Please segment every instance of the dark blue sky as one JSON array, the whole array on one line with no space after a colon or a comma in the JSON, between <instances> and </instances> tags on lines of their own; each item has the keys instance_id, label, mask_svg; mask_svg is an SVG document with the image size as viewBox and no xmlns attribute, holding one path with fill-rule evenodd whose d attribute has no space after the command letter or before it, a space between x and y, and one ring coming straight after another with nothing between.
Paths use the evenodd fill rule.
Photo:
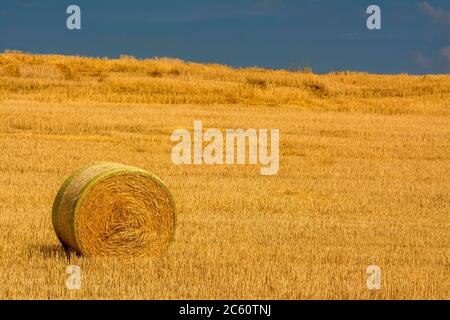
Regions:
<instances>
[{"instance_id":1,"label":"dark blue sky","mask_svg":"<svg viewBox=\"0 0 450 320\"><path fill-rule=\"evenodd\" d=\"M140 58L168 56L192 61L221 63L236 66L257 66L273 68L290 68L309 66L316 72L325 72L343 70L365 71L379 73L450 73L450 0L431 0L427 1L405 0L243 0L239 1L227 0L131 0L125 1L75 0L71 1L55 0L44 1L18 0L0 0L0 50L14 49L37 53L54 53L117 57L122 54L129 54ZM372 4L380 5L382 12L382 31L369 31L366 26L366 8ZM66 28L66 9L71 3L81 6L82 30L70 31Z\"/></svg>"}]
</instances>

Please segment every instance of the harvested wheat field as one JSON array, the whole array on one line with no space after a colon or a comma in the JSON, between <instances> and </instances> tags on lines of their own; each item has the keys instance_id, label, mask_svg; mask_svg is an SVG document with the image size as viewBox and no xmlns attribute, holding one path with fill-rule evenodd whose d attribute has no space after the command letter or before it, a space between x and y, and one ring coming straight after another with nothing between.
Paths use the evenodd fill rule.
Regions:
<instances>
[{"instance_id":1,"label":"harvested wheat field","mask_svg":"<svg viewBox=\"0 0 450 320\"><path fill-rule=\"evenodd\" d=\"M234 69L225 66L196 64L170 59L137 60L129 56L114 60L7 52L0 55L0 297L4 299L93 299L227 299L397 299L412 298L425 299L450 298L450 76L388 76L346 72L320 75L304 72L274 71L254 68ZM52 227L52 204L61 184L75 169L100 161L123 163L143 168L161 178L172 192L177 208L177 227L174 240L168 252L157 258L133 258L127 259L66 256ZM280 132L280 169L278 175L262 177L256 165L174 165L171 160L171 133L178 128L192 128L195 120L201 120L207 128L278 128ZM81 290L69 290L66 286L67 265L79 265L82 272ZM381 290L368 290L366 269L370 264L381 267L382 286Z\"/></svg>"}]
</instances>

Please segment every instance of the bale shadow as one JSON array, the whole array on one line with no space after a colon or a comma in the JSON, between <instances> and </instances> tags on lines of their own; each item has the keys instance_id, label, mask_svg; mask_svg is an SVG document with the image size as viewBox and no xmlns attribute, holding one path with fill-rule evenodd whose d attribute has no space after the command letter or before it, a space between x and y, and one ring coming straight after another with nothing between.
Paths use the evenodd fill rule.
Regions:
<instances>
[{"instance_id":1,"label":"bale shadow","mask_svg":"<svg viewBox=\"0 0 450 320\"><path fill-rule=\"evenodd\" d=\"M75 252L64 246L60 244L56 245L55 244L49 245L50 244L45 244L43 245L35 245L31 246L31 252L36 252L42 257L45 259L52 259L56 258L58 259L63 258L67 260L71 260L70 259L74 254L75 256Z\"/></svg>"}]
</instances>

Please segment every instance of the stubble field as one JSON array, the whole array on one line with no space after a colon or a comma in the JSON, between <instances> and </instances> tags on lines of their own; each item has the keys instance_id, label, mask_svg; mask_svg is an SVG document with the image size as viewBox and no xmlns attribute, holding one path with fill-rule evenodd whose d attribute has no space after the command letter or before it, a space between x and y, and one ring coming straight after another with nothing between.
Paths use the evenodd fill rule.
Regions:
<instances>
[{"instance_id":1,"label":"stubble field","mask_svg":"<svg viewBox=\"0 0 450 320\"><path fill-rule=\"evenodd\" d=\"M307 72L275 71L254 68L237 70L217 65L203 65L168 59L136 60L129 56L114 60L4 53L0 57L0 299L62 299L102 299L120 298L141 299L350 299L450 298L450 76L389 76L348 73L316 75ZM66 257L52 229L51 209L57 190L66 177L79 167L96 161L113 161L145 168L162 178L172 191L178 208L178 222L175 242L165 256L152 259L127 259ZM194 165L176 166L171 161L171 133L178 128L193 128L194 120L202 120L204 128L280 128L280 170L277 176L262 177L258 165ZM82 271L82 290L67 290L66 266L78 264ZM368 290L366 270L369 265L378 265L382 272L382 290Z\"/></svg>"}]
</instances>

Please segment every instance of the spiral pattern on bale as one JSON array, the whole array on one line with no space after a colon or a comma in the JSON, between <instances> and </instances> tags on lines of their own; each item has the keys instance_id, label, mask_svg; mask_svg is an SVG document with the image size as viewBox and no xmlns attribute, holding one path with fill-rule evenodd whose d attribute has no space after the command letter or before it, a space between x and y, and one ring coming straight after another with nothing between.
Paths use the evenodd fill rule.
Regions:
<instances>
[{"instance_id":1,"label":"spiral pattern on bale","mask_svg":"<svg viewBox=\"0 0 450 320\"><path fill-rule=\"evenodd\" d=\"M55 232L63 246L83 256L153 256L161 254L166 250L173 239L175 230L175 203L169 190L159 178L142 169L115 163L98 163L81 169L77 171L64 182L59 191L54 202L52 213L52 220Z\"/></svg>"}]
</instances>

